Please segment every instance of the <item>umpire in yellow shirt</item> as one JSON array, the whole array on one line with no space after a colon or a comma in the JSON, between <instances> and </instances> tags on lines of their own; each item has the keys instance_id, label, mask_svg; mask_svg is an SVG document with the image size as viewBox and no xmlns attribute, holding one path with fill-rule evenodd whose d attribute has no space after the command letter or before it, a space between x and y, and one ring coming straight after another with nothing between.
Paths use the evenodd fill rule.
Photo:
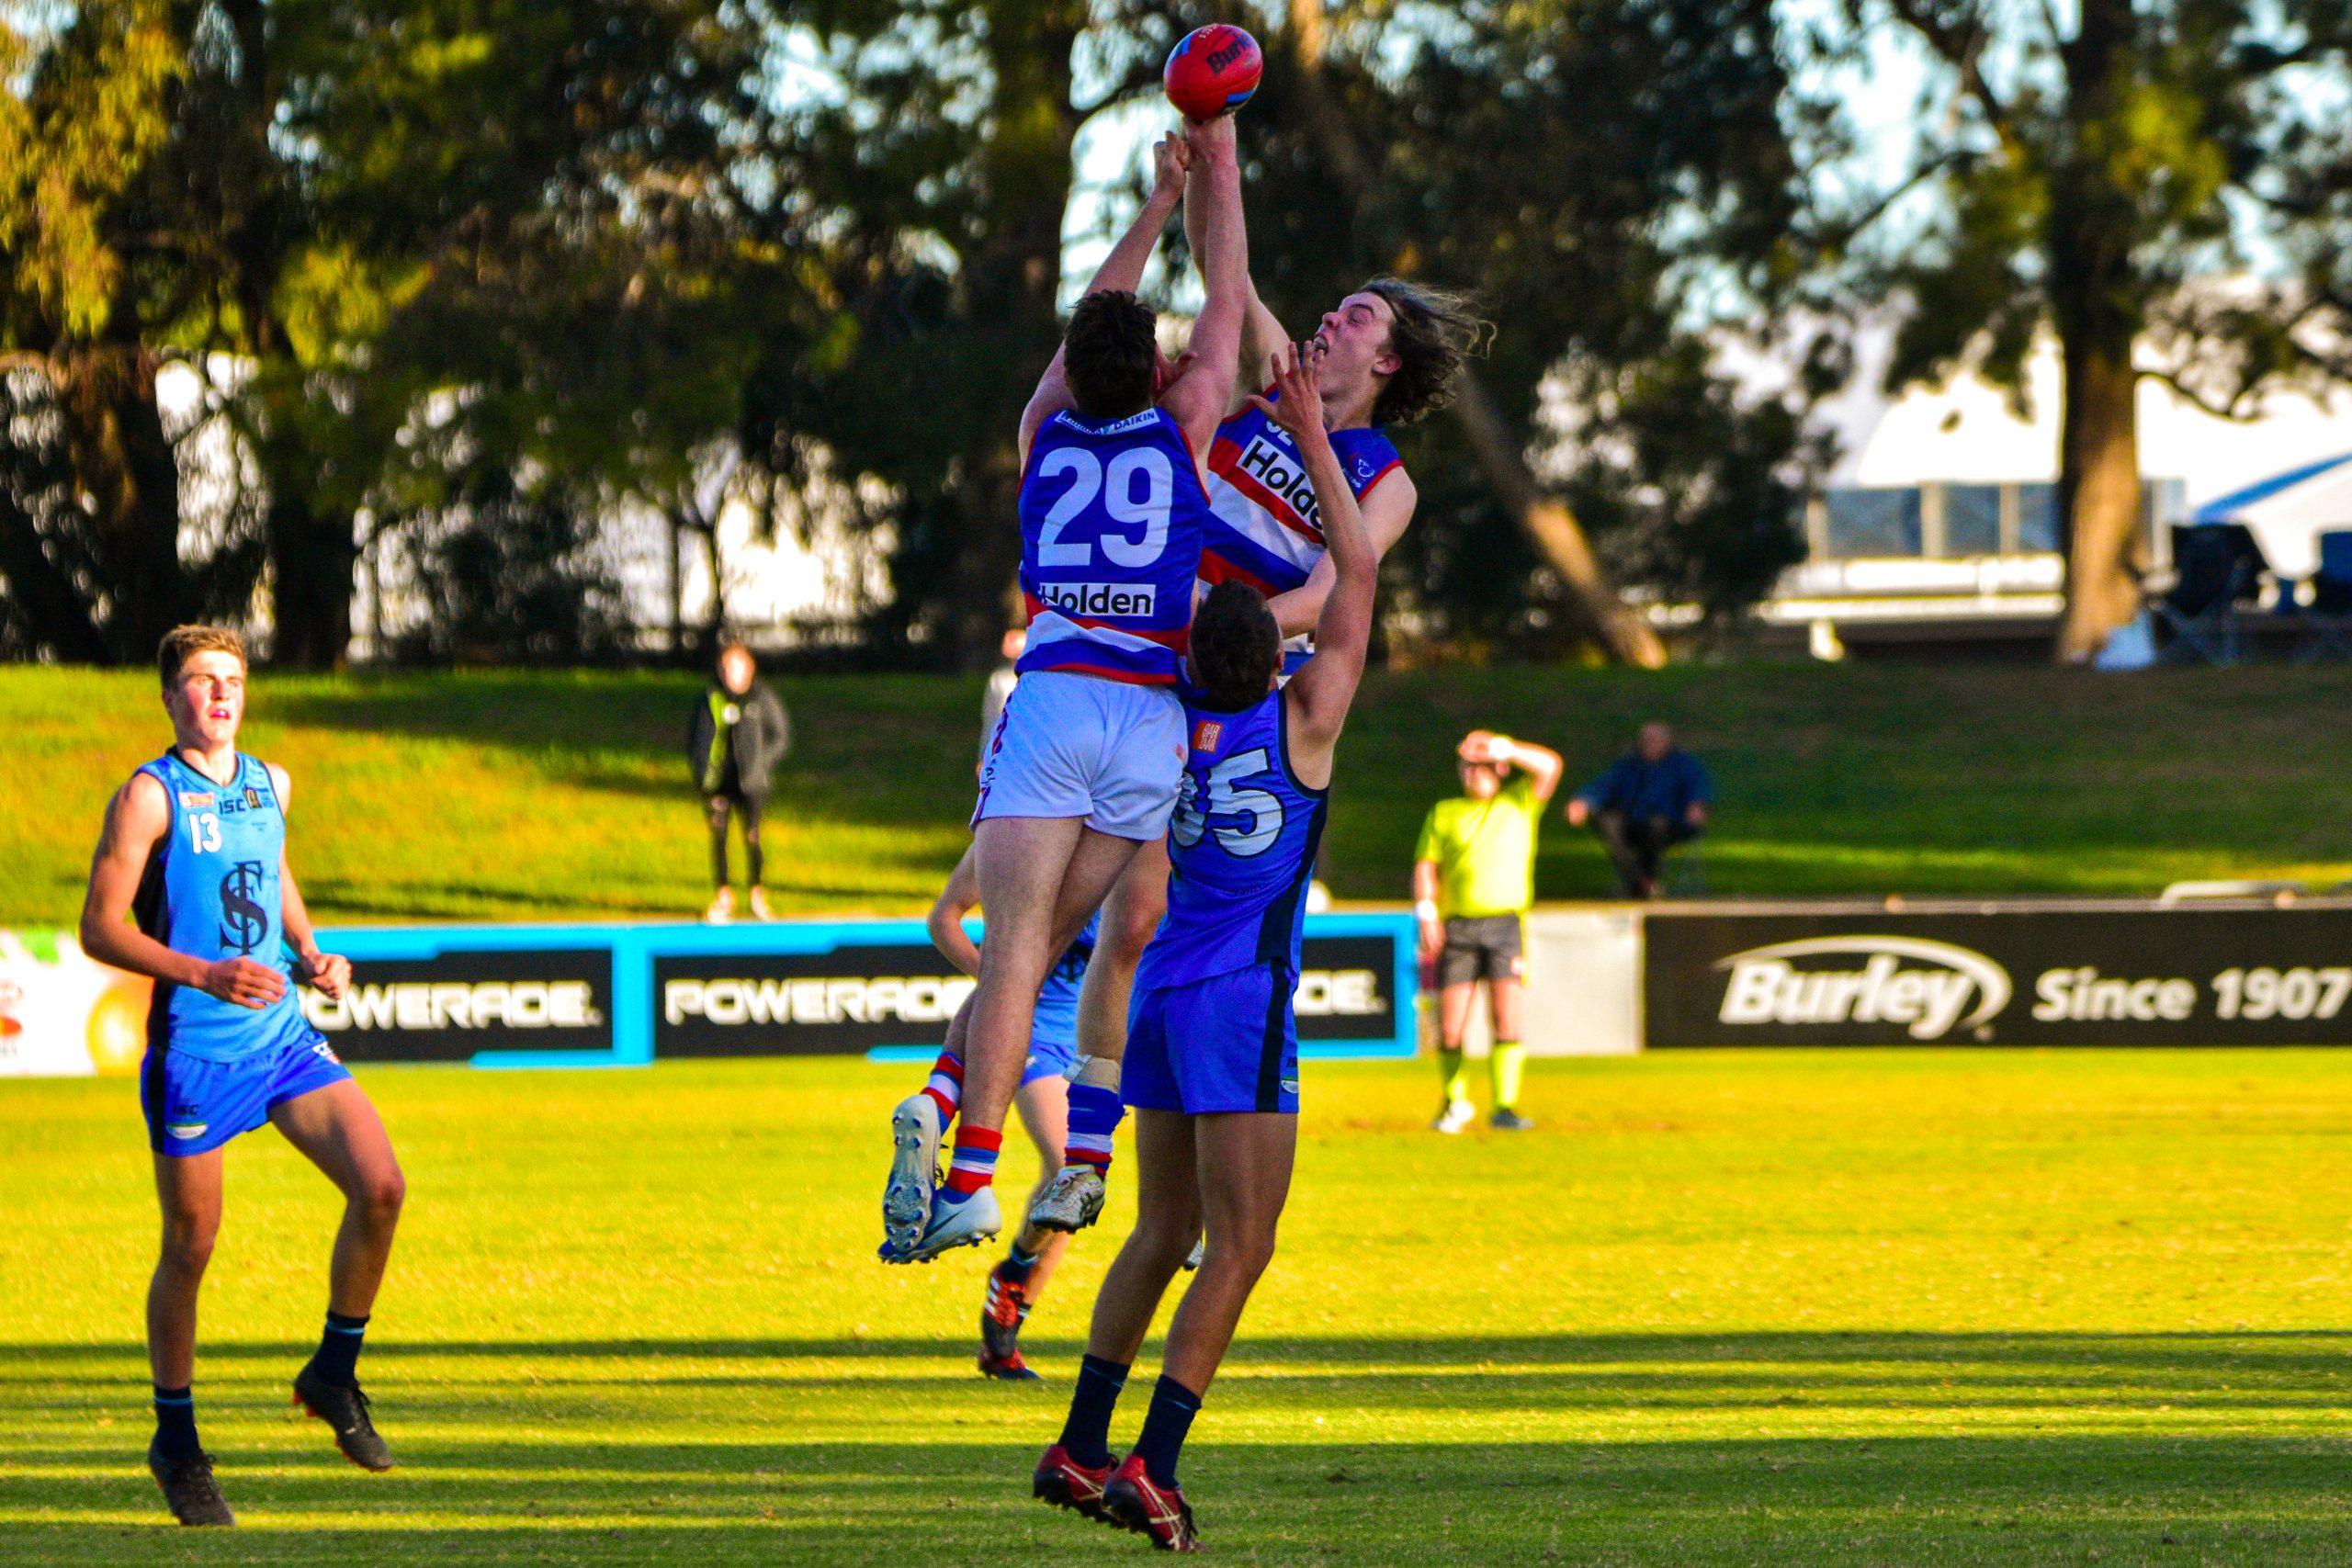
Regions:
<instances>
[{"instance_id":1,"label":"umpire in yellow shirt","mask_svg":"<svg viewBox=\"0 0 2352 1568\"><path fill-rule=\"evenodd\" d=\"M1434 804L1424 821L1416 852L1413 884L1425 977L1432 959L1439 993L1443 1101L1435 1130L1459 1134L1476 1117L1468 1097L1463 1043L1476 985L1487 982L1494 1041L1490 1063L1494 1104L1490 1124L1499 1130L1522 1130L1532 1124L1516 1111L1525 1055L1520 1040L1520 998L1522 969L1522 917L1531 905L1537 825L1562 776L1563 759L1548 748L1476 729L1456 749L1464 795Z\"/></svg>"}]
</instances>

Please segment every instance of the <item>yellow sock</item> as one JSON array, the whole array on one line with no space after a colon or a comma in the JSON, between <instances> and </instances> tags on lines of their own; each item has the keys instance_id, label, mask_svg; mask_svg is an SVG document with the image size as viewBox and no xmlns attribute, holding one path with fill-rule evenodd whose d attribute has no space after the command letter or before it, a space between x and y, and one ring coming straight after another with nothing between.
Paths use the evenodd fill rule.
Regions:
<instances>
[{"instance_id":1,"label":"yellow sock","mask_svg":"<svg viewBox=\"0 0 2352 1568\"><path fill-rule=\"evenodd\" d=\"M1492 1050L1489 1063L1496 1110L1514 1110L1521 1091L1525 1053L1523 1045L1516 1042L1496 1043Z\"/></svg>"},{"instance_id":2,"label":"yellow sock","mask_svg":"<svg viewBox=\"0 0 2352 1568\"><path fill-rule=\"evenodd\" d=\"M1464 1052L1459 1048L1448 1050L1441 1047L1438 1055L1445 1103L1451 1104L1465 1100L1468 1097L1466 1059Z\"/></svg>"}]
</instances>

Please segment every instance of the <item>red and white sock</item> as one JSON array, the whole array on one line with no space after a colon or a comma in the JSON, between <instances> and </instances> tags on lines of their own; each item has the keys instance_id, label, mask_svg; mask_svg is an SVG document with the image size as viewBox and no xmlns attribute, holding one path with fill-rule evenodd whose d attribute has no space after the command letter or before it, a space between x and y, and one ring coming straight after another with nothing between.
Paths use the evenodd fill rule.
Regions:
<instances>
[{"instance_id":1,"label":"red and white sock","mask_svg":"<svg viewBox=\"0 0 2352 1568\"><path fill-rule=\"evenodd\" d=\"M964 1063L959 1057L944 1049L933 1066L925 1087L921 1092L933 1100L938 1108L943 1129L954 1122L958 1113L963 1088Z\"/></svg>"},{"instance_id":2,"label":"red and white sock","mask_svg":"<svg viewBox=\"0 0 2352 1568\"><path fill-rule=\"evenodd\" d=\"M950 1201L960 1201L991 1184L1003 1137L1001 1132L966 1124L958 1126L954 1144L952 1162L940 1195Z\"/></svg>"}]
</instances>

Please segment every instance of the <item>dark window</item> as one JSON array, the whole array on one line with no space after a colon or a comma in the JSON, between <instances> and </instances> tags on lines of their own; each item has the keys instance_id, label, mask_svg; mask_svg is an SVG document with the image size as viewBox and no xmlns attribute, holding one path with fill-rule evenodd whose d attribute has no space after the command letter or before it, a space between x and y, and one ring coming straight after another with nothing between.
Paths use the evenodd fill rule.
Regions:
<instances>
[{"instance_id":1,"label":"dark window","mask_svg":"<svg viewBox=\"0 0 2352 1568\"><path fill-rule=\"evenodd\" d=\"M1955 557L1998 554L2000 547L2000 487L1987 485L1951 485L1945 489L1945 553Z\"/></svg>"},{"instance_id":2,"label":"dark window","mask_svg":"<svg viewBox=\"0 0 2352 1568\"><path fill-rule=\"evenodd\" d=\"M2057 552L2060 547L2060 533L2055 486L2048 484L2027 484L2019 486L2018 548L2026 552Z\"/></svg>"},{"instance_id":3,"label":"dark window","mask_svg":"<svg viewBox=\"0 0 2352 1568\"><path fill-rule=\"evenodd\" d=\"M1916 489L1832 489L1826 493L1827 552L1833 558L1894 556L1917 557L1921 551L1920 492Z\"/></svg>"}]
</instances>

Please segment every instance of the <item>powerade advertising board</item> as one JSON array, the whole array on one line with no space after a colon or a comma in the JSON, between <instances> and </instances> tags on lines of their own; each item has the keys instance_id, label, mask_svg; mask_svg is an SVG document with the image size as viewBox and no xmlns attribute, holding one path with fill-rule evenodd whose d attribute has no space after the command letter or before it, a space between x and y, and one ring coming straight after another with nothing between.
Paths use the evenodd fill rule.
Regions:
<instances>
[{"instance_id":1,"label":"powerade advertising board","mask_svg":"<svg viewBox=\"0 0 2352 1568\"><path fill-rule=\"evenodd\" d=\"M1649 914L1645 928L1645 1043L1648 1046L1975 1044L2033 1046L2352 1045L2352 908L2163 908L2149 906L1900 913Z\"/></svg>"},{"instance_id":2,"label":"powerade advertising board","mask_svg":"<svg viewBox=\"0 0 2352 1568\"><path fill-rule=\"evenodd\" d=\"M628 998L612 927L418 926L320 930L321 948L350 959L354 976L345 998L332 1002L307 986L298 991L305 1015L345 1060L360 1062L469 1062L485 1066L600 1066L617 1060Z\"/></svg>"},{"instance_id":3,"label":"powerade advertising board","mask_svg":"<svg viewBox=\"0 0 2352 1568\"><path fill-rule=\"evenodd\" d=\"M347 997L334 1002L306 987L300 995L306 1015L349 1061L466 1061L490 1067L635 1065L664 1057L870 1053L888 1056L934 1052L973 982L945 964L917 920L849 920L735 924L406 927L322 930L322 946L352 959L355 978ZM1408 914L1308 916L1306 965L1295 996L1303 1051L1307 1057L1409 1055L1414 1048L1414 926ZM77 1035L67 1056L77 1071L93 1056ZM96 995L112 972L91 967ZM136 1049L114 1070L135 1070Z\"/></svg>"},{"instance_id":4,"label":"powerade advertising board","mask_svg":"<svg viewBox=\"0 0 2352 1568\"><path fill-rule=\"evenodd\" d=\"M911 921L795 929L815 939L789 952L745 945L737 935L676 952L683 940L663 933L652 965L655 1057L725 1055L933 1052L975 982L949 965ZM1295 1004L1304 1054L1409 1055L1413 1046L1411 997L1411 923L1397 916L1310 916Z\"/></svg>"}]
</instances>

